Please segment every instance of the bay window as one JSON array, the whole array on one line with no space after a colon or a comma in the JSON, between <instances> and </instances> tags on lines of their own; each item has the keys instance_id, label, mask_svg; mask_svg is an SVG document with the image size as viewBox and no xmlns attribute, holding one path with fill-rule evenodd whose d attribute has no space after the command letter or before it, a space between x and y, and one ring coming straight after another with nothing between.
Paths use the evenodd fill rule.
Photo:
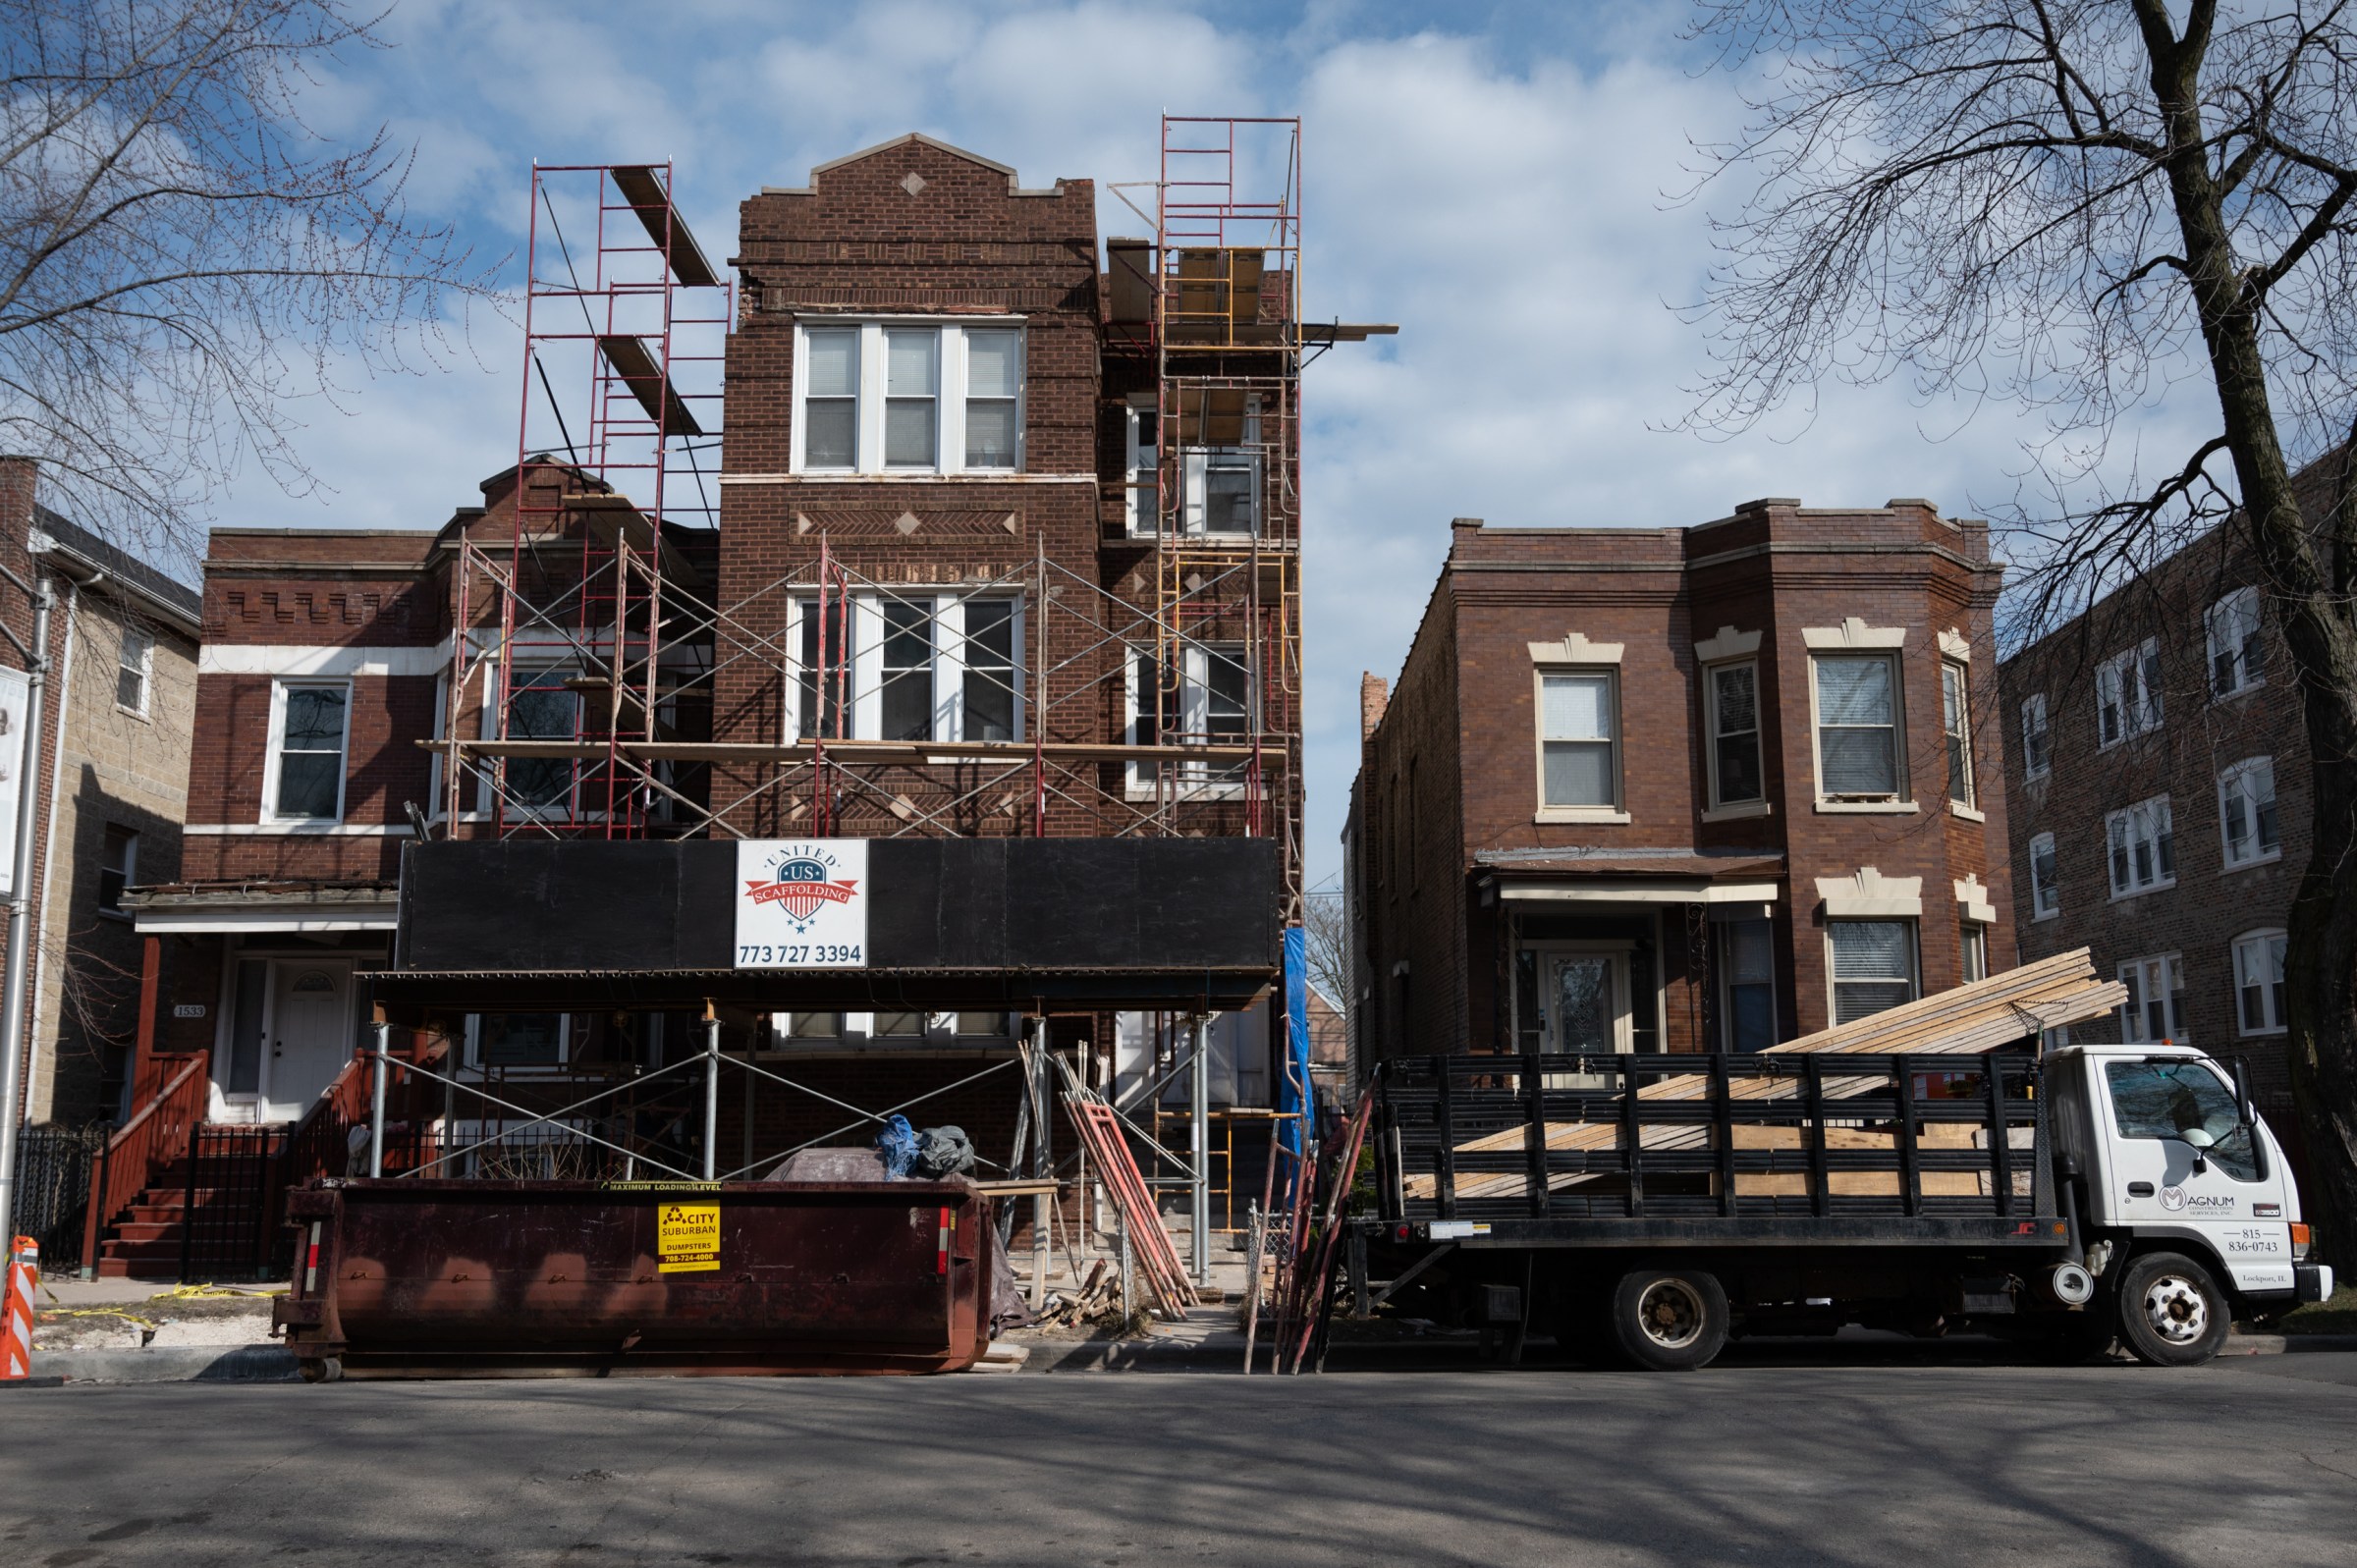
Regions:
<instances>
[{"instance_id":1,"label":"bay window","mask_svg":"<svg viewBox=\"0 0 2357 1568\"><path fill-rule=\"evenodd\" d=\"M1618 809L1620 784L1617 749L1617 679L1612 670L1547 671L1539 671L1541 807L1547 809L1579 808L1611 812Z\"/></svg>"},{"instance_id":2,"label":"bay window","mask_svg":"<svg viewBox=\"0 0 2357 1568\"><path fill-rule=\"evenodd\" d=\"M1712 804L1716 807L1763 800L1757 663L1746 662L1710 667L1708 686L1712 741L1711 763Z\"/></svg>"},{"instance_id":3,"label":"bay window","mask_svg":"<svg viewBox=\"0 0 2357 1568\"><path fill-rule=\"evenodd\" d=\"M1902 791L1897 671L1893 657L1879 654L1859 656L1817 656L1814 660L1819 790L1823 798L1839 801L1896 801Z\"/></svg>"}]
</instances>

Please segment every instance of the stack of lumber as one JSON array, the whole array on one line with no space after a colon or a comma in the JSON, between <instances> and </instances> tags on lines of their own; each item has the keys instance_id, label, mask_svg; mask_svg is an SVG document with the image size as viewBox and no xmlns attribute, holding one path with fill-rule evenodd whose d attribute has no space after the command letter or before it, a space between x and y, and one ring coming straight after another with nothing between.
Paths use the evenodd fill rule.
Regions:
<instances>
[{"instance_id":1,"label":"stack of lumber","mask_svg":"<svg viewBox=\"0 0 2357 1568\"><path fill-rule=\"evenodd\" d=\"M1069 1326L1102 1318L1118 1318L1124 1315L1120 1274L1102 1258L1093 1262L1082 1285L1074 1292L1050 1292L1043 1310L1034 1316L1033 1326Z\"/></svg>"},{"instance_id":2,"label":"stack of lumber","mask_svg":"<svg viewBox=\"0 0 2357 1568\"><path fill-rule=\"evenodd\" d=\"M1762 1054L1977 1054L2000 1049L2040 1031L2103 1015L2125 1003L2125 987L2096 977L2088 949L2083 947L1770 1048ZM1546 1146L1551 1150L1608 1150L1617 1147L1621 1129L1617 1121L1547 1123ZM1528 1184L1522 1172L1460 1176L1454 1192L1459 1199L1521 1194ZM1639 1133L1642 1149L1709 1148L1710 1129L1699 1126L1648 1126ZM1640 1100L1689 1100L1707 1097L1710 1079L1699 1073L1655 1080L1639 1089ZM1737 1079L1728 1086L1731 1100L1788 1099L1802 1091L1794 1079ZM1887 1070L1869 1074L1824 1078L1821 1090L1830 1101L1869 1093L1890 1083ZM1457 1145L1459 1154L1521 1149L1528 1128L1513 1127ZM1438 1179L1426 1173L1405 1178L1407 1197L1434 1197ZM1562 1190L1594 1178L1588 1174L1568 1173L1550 1178L1550 1190Z\"/></svg>"}]
</instances>

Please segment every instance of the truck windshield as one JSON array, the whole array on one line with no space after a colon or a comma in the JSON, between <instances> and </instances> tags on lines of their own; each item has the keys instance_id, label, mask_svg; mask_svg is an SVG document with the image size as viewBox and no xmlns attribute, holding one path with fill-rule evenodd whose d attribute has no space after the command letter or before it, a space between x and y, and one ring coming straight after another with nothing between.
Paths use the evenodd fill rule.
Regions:
<instances>
[{"instance_id":1,"label":"truck windshield","mask_svg":"<svg viewBox=\"0 0 2357 1568\"><path fill-rule=\"evenodd\" d=\"M2198 1127L2216 1140L2206 1156L2237 1179L2252 1181L2260 1178L2252 1131L2239 1126L2234 1095L2199 1060L2175 1061L2118 1061L2107 1063L2106 1072L2116 1120L2122 1137L2175 1139Z\"/></svg>"}]
</instances>

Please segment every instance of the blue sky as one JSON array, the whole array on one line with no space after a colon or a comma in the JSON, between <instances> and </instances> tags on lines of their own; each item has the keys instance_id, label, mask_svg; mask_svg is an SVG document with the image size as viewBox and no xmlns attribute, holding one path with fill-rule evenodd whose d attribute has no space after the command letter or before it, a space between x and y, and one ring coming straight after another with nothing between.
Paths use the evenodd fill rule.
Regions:
<instances>
[{"instance_id":1,"label":"blue sky","mask_svg":"<svg viewBox=\"0 0 2357 1568\"><path fill-rule=\"evenodd\" d=\"M1707 205L1677 202L1696 140L1726 133L1743 112L1734 80L1701 71L1675 35L1687 13L1679 5L1031 4L764 4L728 0L649 6L401 0L382 29L390 48L357 53L323 70L306 111L322 135L361 137L380 124L418 149L409 194L418 213L457 225L486 264L521 246L530 164L673 159L685 206L709 254L733 253L737 201L763 184L801 185L811 165L915 129L1015 166L1025 181L1151 179L1161 113L1299 114L1305 118L1305 284L1311 316L1399 323L1396 341L1333 352L1308 373L1304 485L1311 879L1331 876L1355 755L1359 673L1397 674L1457 514L1512 525L1671 526L1706 521L1760 494L1836 506L1922 495L1966 515L2013 498L2030 428L2003 410L1923 402L1902 386L1830 389L1817 409L1729 441L1672 431L1706 361L1704 336L1672 307L1696 298L1710 258ZM257 474L241 477L216 521L254 525L434 526L514 456L518 334L487 315L428 372L357 382L309 410L301 447L328 489L292 501ZM2143 421L2154 460L2173 462L2215 413L2184 396Z\"/></svg>"}]
</instances>

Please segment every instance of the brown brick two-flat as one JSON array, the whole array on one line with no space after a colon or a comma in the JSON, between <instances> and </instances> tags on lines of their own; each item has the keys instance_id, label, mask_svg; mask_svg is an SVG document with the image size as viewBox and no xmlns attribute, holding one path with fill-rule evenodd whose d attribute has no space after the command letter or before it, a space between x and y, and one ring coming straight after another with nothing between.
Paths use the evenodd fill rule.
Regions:
<instances>
[{"instance_id":1,"label":"brown brick two-flat","mask_svg":"<svg viewBox=\"0 0 2357 1568\"><path fill-rule=\"evenodd\" d=\"M1827 920L1850 914L1905 927L1913 991L1958 984L1969 927L1995 968L2013 961L2012 919L1991 615L2000 584L1982 523L1943 518L1928 502L1847 511L1762 500L1713 523L1682 529L1495 528L1462 518L1394 690L1370 680L1348 842L1361 1047L1379 1052L1561 1049L1546 989L1550 953L1618 953L1619 1049L1692 1051L1728 1046L1729 924L1765 918L1773 956L1773 1038L1825 1028L1831 1010ZM1813 660L1852 655L1890 661L1897 686L1899 783L1890 799L1855 801L1820 787L1811 679ZM1546 673L1611 675L1617 797L1600 807L1550 807L1543 793L1539 693ZM1713 805L1704 671L1735 663L1756 666L1758 799ZM1943 667L1965 682L1974 774L1967 803L1950 801ZM1758 963L1755 926L1743 961Z\"/></svg>"}]
</instances>

